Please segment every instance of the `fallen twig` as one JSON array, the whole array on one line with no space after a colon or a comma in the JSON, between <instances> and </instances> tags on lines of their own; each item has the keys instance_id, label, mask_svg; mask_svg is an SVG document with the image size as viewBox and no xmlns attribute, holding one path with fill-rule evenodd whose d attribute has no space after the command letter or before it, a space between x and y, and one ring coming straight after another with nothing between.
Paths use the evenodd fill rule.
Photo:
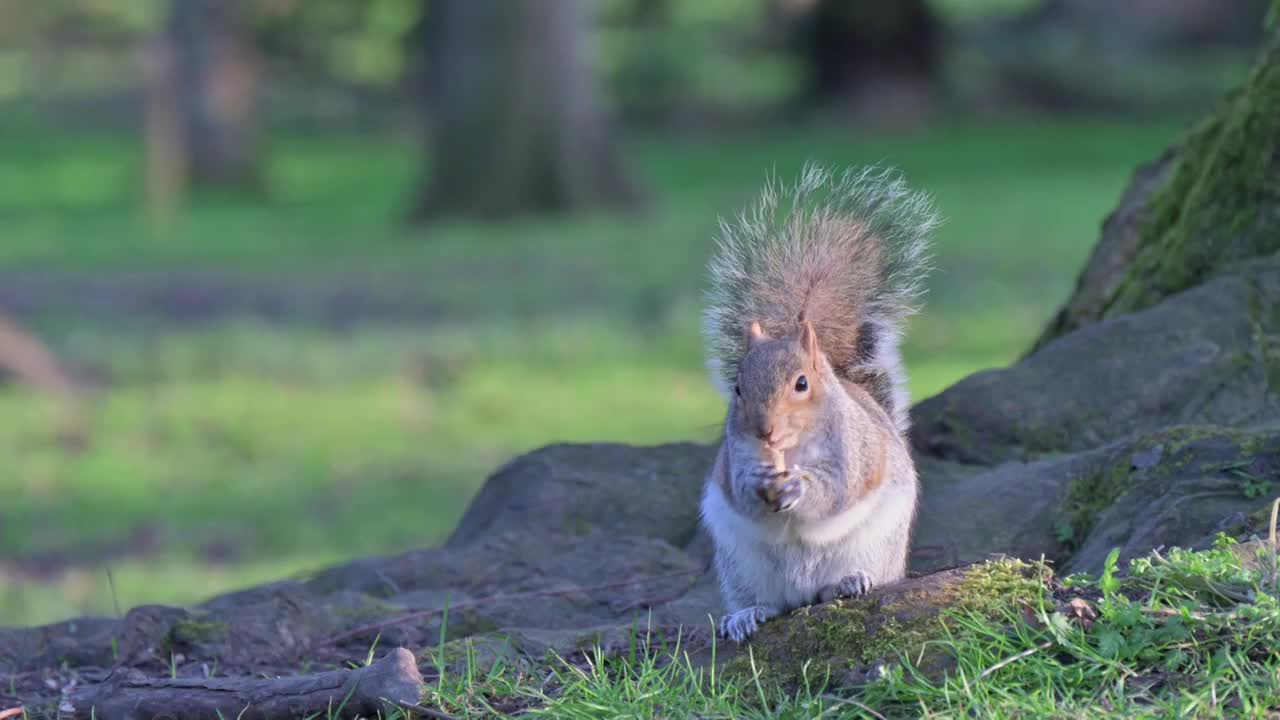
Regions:
<instances>
[{"instance_id":1,"label":"fallen twig","mask_svg":"<svg viewBox=\"0 0 1280 720\"><path fill-rule=\"evenodd\" d=\"M422 694L423 683L414 655L404 648L397 648L370 665L349 670L338 670L305 676L263 679L253 677L149 679L136 671L116 673L101 684L82 687L71 694L72 718L100 720L124 720L143 717L177 717L186 720L265 720L270 718L319 716L337 718L374 716L390 707L417 703Z\"/></svg>"}]
</instances>

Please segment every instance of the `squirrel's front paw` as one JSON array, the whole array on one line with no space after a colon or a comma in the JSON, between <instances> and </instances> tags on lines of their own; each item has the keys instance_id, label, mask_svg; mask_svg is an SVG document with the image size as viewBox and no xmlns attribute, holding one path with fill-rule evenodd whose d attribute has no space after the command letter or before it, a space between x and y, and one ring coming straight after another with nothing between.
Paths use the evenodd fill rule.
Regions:
<instances>
[{"instance_id":1,"label":"squirrel's front paw","mask_svg":"<svg viewBox=\"0 0 1280 720\"><path fill-rule=\"evenodd\" d=\"M793 509L798 505L804 494L804 485L802 478L792 475L788 480L780 485L776 497L776 502L774 506L777 512L785 512Z\"/></svg>"},{"instance_id":2,"label":"squirrel's front paw","mask_svg":"<svg viewBox=\"0 0 1280 720\"><path fill-rule=\"evenodd\" d=\"M754 634L760 624L776 616L778 612L774 609L760 606L746 608L723 616L718 623L718 631L721 637L727 638L739 643L744 641Z\"/></svg>"},{"instance_id":3,"label":"squirrel's front paw","mask_svg":"<svg viewBox=\"0 0 1280 720\"><path fill-rule=\"evenodd\" d=\"M869 574L862 571L855 571L834 584L824 589L820 594L820 601L824 603L837 598L855 598L866 594L872 589L873 583Z\"/></svg>"},{"instance_id":4,"label":"squirrel's front paw","mask_svg":"<svg viewBox=\"0 0 1280 720\"><path fill-rule=\"evenodd\" d=\"M791 510L798 504L804 493L804 477L793 471L769 471L762 480L756 491L758 497L775 512L785 512Z\"/></svg>"}]
</instances>

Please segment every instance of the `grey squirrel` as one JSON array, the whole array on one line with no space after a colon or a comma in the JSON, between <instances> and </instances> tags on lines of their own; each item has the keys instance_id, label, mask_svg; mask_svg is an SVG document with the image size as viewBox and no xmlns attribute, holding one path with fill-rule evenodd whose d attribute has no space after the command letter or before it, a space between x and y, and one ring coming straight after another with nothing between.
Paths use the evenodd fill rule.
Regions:
<instances>
[{"instance_id":1,"label":"grey squirrel","mask_svg":"<svg viewBox=\"0 0 1280 720\"><path fill-rule=\"evenodd\" d=\"M714 542L716 568L727 613L718 623L719 634L741 643L762 623L797 607L866 593L872 586L895 582L904 576L917 495L917 478L906 440L909 401L899 349L903 320L915 311L929 267L929 239L939 220L929 196L911 191L897 172L874 168L840 174L809 164L794 185L782 186L770 180L758 201L734 222L721 221L717 251L710 264L711 288L704 318L704 337L714 380L730 401L721 446L707 480L700 508L702 519Z\"/></svg>"}]
</instances>

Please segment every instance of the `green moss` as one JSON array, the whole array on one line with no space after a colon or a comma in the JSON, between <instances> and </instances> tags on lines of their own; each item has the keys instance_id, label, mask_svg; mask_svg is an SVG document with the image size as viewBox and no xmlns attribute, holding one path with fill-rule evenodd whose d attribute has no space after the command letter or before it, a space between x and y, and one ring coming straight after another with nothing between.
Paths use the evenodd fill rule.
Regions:
<instances>
[{"instance_id":1,"label":"green moss","mask_svg":"<svg viewBox=\"0 0 1280 720\"><path fill-rule=\"evenodd\" d=\"M1133 487L1134 477L1127 460L1108 464L1093 473L1080 477L1070 483L1063 509L1063 515L1056 528L1057 539L1069 549L1075 549L1092 528L1098 514L1110 506L1114 501Z\"/></svg>"},{"instance_id":2,"label":"green moss","mask_svg":"<svg viewBox=\"0 0 1280 720\"><path fill-rule=\"evenodd\" d=\"M210 620L207 613L195 612L175 623L171 628L166 639L170 649L188 647L200 644L214 643L224 640L229 632L229 627L225 622Z\"/></svg>"},{"instance_id":3,"label":"green moss","mask_svg":"<svg viewBox=\"0 0 1280 720\"><path fill-rule=\"evenodd\" d=\"M1183 452L1194 445L1213 440L1222 440L1233 444L1242 449L1257 439L1242 431L1232 428L1215 425L1188 425L1172 427L1147 437L1138 443L1140 448L1150 448L1157 444L1164 447L1168 461L1161 463L1163 467L1183 468L1190 461L1189 457L1181 456Z\"/></svg>"},{"instance_id":4,"label":"green moss","mask_svg":"<svg viewBox=\"0 0 1280 720\"><path fill-rule=\"evenodd\" d=\"M1276 210L1280 207L1280 186L1274 180L1280 149L1280 30L1274 30L1245 84L1227 95L1215 112L1191 131L1178 146L1175 170L1169 182L1152 197L1141 233L1138 252L1130 272L1118 288L1106 310L1107 316L1148 307L1166 296L1194 286L1223 267L1246 259L1265 256L1280 250L1280 224Z\"/></svg>"},{"instance_id":5,"label":"green moss","mask_svg":"<svg viewBox=\"0 0 1280 720\"><path fill-rule=\"evenodd\" d=\"M931 582L914 586L909 582L900 589L890 588L869 597L798 609L789 616L764 624L749 645L726 664L724 671L729 677L750 678L753 666L767 686L795 687L805 682L820 683L828 673L838 677L843 672L905 657L926 672L939 672L951 663L944 645L938 642L959 629L953 618L976 613L995 620L1016 609L1018 600L1038 597L1051 573L1044 565L1003 558L930 578Z\"/></svg>"},{"instance_id":6,"label":"green moss","mask_svg":"<svg viewBox=\"0 0 1280 720\"><path fill-rule=\"evenodd\" d=\"M1240 450L1243 456L1254 457L1259 455L1280 453L1280 441L1275 434L1261 432L1244 437L1240 444Z\"/></svg>"}]
</instances>

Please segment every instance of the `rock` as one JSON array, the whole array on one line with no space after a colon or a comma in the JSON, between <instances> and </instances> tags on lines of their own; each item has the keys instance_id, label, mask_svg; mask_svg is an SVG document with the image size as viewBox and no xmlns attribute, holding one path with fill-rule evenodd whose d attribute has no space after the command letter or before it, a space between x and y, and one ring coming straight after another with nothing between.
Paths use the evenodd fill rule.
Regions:
<instances>
[{"instance_id":1,"label":"rock","mask_svg":"<svg viewBox=\"0 0 1280 720\"><path fill-rule=\"evenodd\" d=\"M1014 367L974 375L914 408L913 439L924 489L911 567L923 572L977 560L993 551L1032 559L1042 554L1070 570L1097 571L1110 548L1119 546L1128 558L1162 545L1196 545L1223 527L1225 518L1252 513L1276 493L1274 466L1280 410L1276 337L1280 337L1280 262L1254 262L1144 311L1099 322L1050 342ZM1253 480L1241 480L1239 463L1251 466Z\"/></svg>"},{"instance_id":2,"label":"rock","mask_svg":"<svg viewBox=\"0 0 1280 720\"><path fill-rule=\"evenodd\" d=\"M111 645L119 624L115 619L86 617L34 628L0 628L0 674L11 674L25 669L57 667L65 663L71 666L105 666L114 661L115 653Z\"/></svg>"},{"instance_id":3,"label":"rock","mask_svg":"<svg viewBox=\"0 0 1280 720\"><path fill-rule=\"evenodd\" d=\"M1120 442L1095 450L1026 463L1007 462L986 470L942 461L922 465L924 492L911 560L911 570L923 573L981 560L992 552L1027 558L1048 557L1066 571L1099 572L1109 550L1120 546L1124 560L1161 546L1196 546L1211 538L1230 515L1256 512L1280 491L1280 429L1245 432L1218 426L1180 426ZM1135 454L1151 459L1154 447L1162 447L1158 462L1134 467Z\"/></svg>"},{"instance_id":4,"label":"rock","mask_svg":"<svg viewBox=\"0 0 1280 720\"><path fill-rule=\"evenodd\" d=\"M1148 310L1094 324L1051 342L1012 368L978 373L914 407L913 445L924 455L971 464L988 465L1094 448L1177 425L1254 426L1280 418L1280 399L1272 385L1280 367L1273 338L1280 337L1280 263L1271 261L1252 265L1240 274L1216 279Z\"/></svg>"},{"instance_id":5,"label":"rock","mask_svg":"<svg viewBox=\"0 0 1280 720\"><path fill-rule=\"evenodd\" d=\"M1055 534L1055 525L1061 514L1071 480L1086 473L1090 464L1088 459L1069 457L1030 463L1011 462L992 468L979 468L953 463L931 461L921 464L923 491L910 560L911 572L927 573L978 561L996 552L1026 558L1056 557L1063 549Z\"/></svg>"},{"instance_id":6,"label":"rock","mask_svg":"<svg viewBox=\"0 0 1280 720\"><path fill-rule=\"evenodd\" d=\"M918 665L924 672L941 673L950 661L939 638L943 637L943 612L979 613L995 620L1019 608L1018 602L1036 599L1052 574L1044 565L1004 559L988 563L949 570L909 580L872 592L870 596L797 610L786 617L764 624L752 639L750 655L731 645L724 649L728 659L724 673L745 680L758 673L764 686L798 687L820 683L828 670L835 679L848 675L874 677L872 669L903 654L919 660Z\"/></svg>"},{"instance_id":7,"label":"rock","mask_svg":"<svg viewBox=\"0 0 1280 720\"><path fill-rule=\"evenodd\" d=\"M632 447L614 444L590 445L552 445L514 460L491 477L470 505L446 545L454 549L484 538L494 532L515 532L529 538L559 532L584 536L596 526L621 535L658 538L680 548L694 539L702 480L713 458L714 449L690 444L666 445L638 452Z\"/></svg>"},{"instance_id":8,"label":"rock","mask_svg":"<svg viewBox=\"0 0 1280 720\"><path fill-rule=\"evenodd\" d=\"M1058 561L1065 572L1098 572L1112 548L1120 548L1122 561L1145 555L1153 549L1170 546L1207 547L1228 520L1255 513L1268 506L1280 492L1280 430L1246 432L1220 427L1182 427L1169 429L1137 441L1137 448L1164 445L1164 460L1144 468L1133 467L1131 446L1116 447L1101 454L1102 460L1090 474L1072 481L1063 514L1073 534L1079 532Z\"/></svg>"}]
</instances>

